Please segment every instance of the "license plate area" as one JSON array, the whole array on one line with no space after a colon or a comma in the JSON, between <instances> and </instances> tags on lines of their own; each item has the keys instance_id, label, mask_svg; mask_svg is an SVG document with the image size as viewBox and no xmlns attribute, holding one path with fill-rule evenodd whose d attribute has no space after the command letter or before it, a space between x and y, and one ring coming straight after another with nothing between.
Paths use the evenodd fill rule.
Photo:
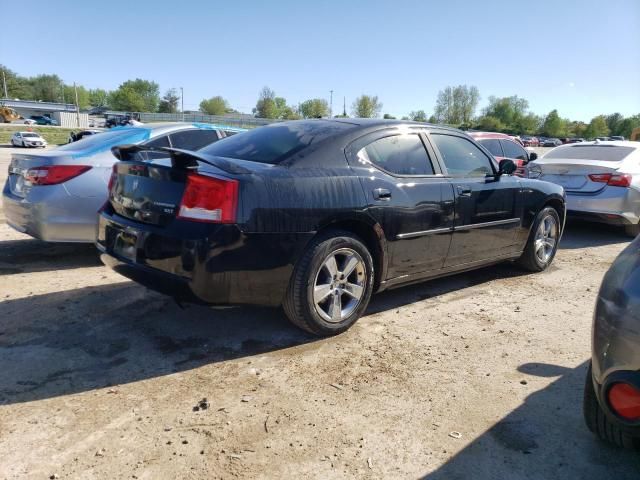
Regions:
<instances>
[{"instance_id":1,"label":"license plate area","mask_svg":"<svg viewBox=\"0 0 640 480\"><path fill-rule=\"evenodd\" d=\"M137 261L138 243L140 236L139 232L132 229L122 230L115 233L113 244L113 253L122 258L135 262Z\"/></svg>"}]
</instances>

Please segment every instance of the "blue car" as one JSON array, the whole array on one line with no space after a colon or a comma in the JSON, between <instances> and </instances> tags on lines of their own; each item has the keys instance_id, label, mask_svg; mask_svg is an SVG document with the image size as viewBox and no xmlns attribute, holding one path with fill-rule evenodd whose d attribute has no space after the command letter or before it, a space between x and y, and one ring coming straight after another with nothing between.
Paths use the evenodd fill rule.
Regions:
<instances>
[{"instance_id":1,"label":"blue car","mask_svg":"<svg viewBox=\"0 0 640 480\"><path fill-rule=\"evenodd\" d=\"M118 127L57 148L36 153L13 153L9 169L9 175L3 191L3 205L7 223L16 230L41 240L53 242L95 242L97 213L107 200L107 189L113 165L117 160L110 151L113 146L127 144L144 144L150 147L171 147L194 151L242 130L235 128L209 124L166 123L127 127Z\"/></svg>"}]
</instances>

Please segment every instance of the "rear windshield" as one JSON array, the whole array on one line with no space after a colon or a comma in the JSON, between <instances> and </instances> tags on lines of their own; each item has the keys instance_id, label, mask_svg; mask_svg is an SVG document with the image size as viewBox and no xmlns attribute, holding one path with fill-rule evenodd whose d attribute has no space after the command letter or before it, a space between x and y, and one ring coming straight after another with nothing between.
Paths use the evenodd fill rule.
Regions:
<instances>
[{"instance_id":1,"label":"rear windshield","mask_svg":"<svg viewBox=\"0 0 640 480\"><path fill-rule=\"evenodd\" d=\"M573 145L554 149L543 157L546 159L579 159L588 160L611 161L621 161L636 149L634 147L607 145Z\"/></svg>"},{"instance_id":2,"label":"rear windshield","mask_svg":"<svg viewBox=\"0 0 640 480\"><path fill-rule=\"evenodd\" d=\"M64 145L58 148L58 150L67 150L72 151L85 150L103 147L105 150L111 147L119 144L138 143L149 138L150 130L143 128L127 128L125 129L116 129L96 134L83 137L82 140Z\"/></svg>"},{"instance_id":3,"label":"rear windshield","mask_svg":"<svg viewBox=\"0 0 640 480\"><path fill-rule=\"evenodd\" d=\"M345 123L322 121L299 121L301 122L277 123L234 135L204 148L200 152L205 154L272 164L277 164L312 144L317 143L334 135L354 127L354 125Z\"/></svg>"}]
</instances>

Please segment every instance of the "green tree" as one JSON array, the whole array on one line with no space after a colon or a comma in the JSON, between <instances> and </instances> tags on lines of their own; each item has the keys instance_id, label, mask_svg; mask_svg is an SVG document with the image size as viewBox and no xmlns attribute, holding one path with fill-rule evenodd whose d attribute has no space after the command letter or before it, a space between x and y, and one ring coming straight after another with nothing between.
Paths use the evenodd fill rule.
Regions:
<instances>
[{"instance_id":1,"label":"green tree","mask_svg":"<svg viewBox=\"0 0 640 480\"><path fill-rule=\"evenodd\" d=\"M372 96L363 94L354 101L352 107L352 113L355 118L377 118L380 114L383 105L379 101L377 96Z\"/></svg>"},{"instance_id":2,"label":"green tree","mask_svg":"<svg viewBox=\"0 0 640 480\"><path fill-rule=\"evenodd\" d=\"M543 123L542 128L542 132L545 136L552 137L565 137L567 129L566 122L559 116L558 111L554 109L547 115Z\"/></svg>"},{"instance_id":3,"label":"green tree","mask_svg":"<svg viewBox=\"0 0 640 480\"><path fill-rule=\"evenodd\" d=\"M593 118L589 124L585 132L585 136L591 139L602 136L607 136L609 133L609 128L607 125L606 117L604 115L600 115Z\"/></svg>"},{"instance_id":4,"label":"green tree","mask_svg":"<svg viewBox=\"0 0 640 480\"><path fill-rule=\"evenodd\" d=\"M63 96L60 100L68 104L76 104L76 99L75 95L77 89L78 103L80 109L85 109L91 106L89 91L85 87L81 86L77 86L75 89L73 85L64 85L63 90Z\"/></svg>"},{"instance_id":5,"label":"green tree","mask_svg":"<svg viewBox=\"0 0 640 480\"><path fill-rule=\"evenodd\" d=\"M516 123L515 126L514 132L524 134L533 135L537 133L540 129L542 123L542 119L538 116L532 113L529 113L525 115L520 117Z\"/></svg>"},{"instance_id":6,"label":"green tree","mask_svg":"<svg viewBox=\"0 0 640 480\"><path fill-rule=\"evenodd\" d=\"M585 133L588 127L584 122L578 121L573 121L568 123L567 128L567 135L581 138L585 136Z\"/></svg>"},{"instance_id":7,"label":"green tree","mask_svg":"<svg viewBox=\"0 0 640 480\"><path fill-rule=\"evenodd\" d=\"M175 88L170 88L172 89L167 90L165 94L162 98L159 103L158 110L159 113L178 113L178 106L180 98Z\"/></svg>"},{"instance_id":8,"label":"green tree","mask_svg":"<svg viewBox=\"0 0 640 480\"><path fill-rule=\"evenodd\" d=\"M503 130L521 133L523 125L523 122L527 122L526 118L529 105L527 100L517 96L501 97L490 96L488 105L483 111L484 116L492 117L498 119L503 126ZM527 121L534 121L532 117Z\"/></svg>"},{"instance_id":9,"label":"green tree","mask_svg":"<svg viewBox=\"0 0 640 480\"><path fill-rule=\"evenodd\" d=\"M7 94L9 98L16 99L34 99L32 88L27 78L20 76L5 66L0 63L0 71L4 72L7 89ZM0 97L4 97L4 87L0 85Z\"/></svg>"},{"instance_id":10,"label":"green tree","mask_svg":"<svg viewBox=\"0 0 640 480\"><path fill-rule=\"evenodd\" d=\"M204 113L211 115L224 115L227 111L229 109L227 101L221 96L215 96L208 99L203 99L199 105L199 109Z\"/></svg>"},{"instance_id":11,"label":"green tree","mask_svg":"<svg viewBox=\"0 0 640 480\"><path fill-rule=\"evenodd\" d=\"M275 92L270 88L265 86L261 91L254 111L257 117L274 119L279 118L280 114L276 100Z\"/></svg>"},{"instance_id":12,"label":"green tree","mask_svg":"<svg viewBox=\"0 0 640 480\"><path fill-rule=\"evenodd\" d=\"M303 118L318 118L327 117L329 114L329 108L328 103L326 100L318 98L307 100L301 103L299 109L301 114Z\"/></svg>"},{"instance_id":13,"label":"green tree","mask_svg":"<svg viewBox=\"0 0 640 480\"><path fill-rule=\"evenodd\" d=\"M285 120L298 120L302 118L302 117L295 108L288 105L285 105L280 112L280 118L284 119Z\"/></svg>"},{"instance_id":14,"label":"green tree","mask_svg":"<svg viewBox=\"0 0 640 480\"><path fill-rule=\"evenodd\" d=\"M89 99L89 104L94 107L102 107L107 105L108 91L101 89L91 89L88 91Z\"/></svg>"},{"instance_id":15,"label":"green tree","mask_svg":"<svg viewBox=\"0 0 640 480\"><path fill-rule=\"evenodd\" d=\"M140 79L126 81L119 86L117 90L110 93L108 103L115 110L134 112L156 112L160 101L159 86L156 82Z\"/></svg>"},{"instance_id":16,"label":"green tree","mask_svg":"<svg viewBox=\"0 0 640 480\"><path fill-rule=\"evenodd\" d=\"M435 113L438 123L442 123L454 125L466 124L470 123L475 114L476 109L480 98L479 90L474 86L460 85L455 87L449 86L439 92L436 100Z\"/></svg>"},{"instance_id":17,"label":"green tree","mask_svg":"<svg viewBox=\"0 0 640 480\"><path fill-rule=\"evenodd\" d=\"M427 122L427 118L426 114L424 110L417 110L419 111L414 111L410 112L408 116L412 121L421 122Z\"/></svg>"},{"instance_id":18,"label":"green tree","mask_svg":"<svg viewBox=\"0 0 640 480\"><path fill-rule=\"evenodd\" d=\"M396 119L396 117L390 114L386 113L383 115L383 119Z\"/></svg>"},{"instance_id":19,"label":"green tree","mask_svg":"<svg viewBox=\"0 0 640 480\"><path fill-rule=\"evenodd\" d=\"M622 136L626 139L629 139L633 129L640 127L640 113L631 117L626 118L621 121L618 127L617 134Z\"/></svg>"},{"instance_id":20,"label":"green tree","mask_svg":"<svg viewBox=\"0 0 640 480\"><path fill-rule=\"evenodd\" d=\"M495 132L500 132L505 131L506 127L499 118L489 115L485 115L480 117L476 123L476 128L480 130Z\"/></svg>"},{"instance_id":21,"label":"green tree","mask_svg":"<svg viewBox=\"0 0 640 480\"><path fill-rule=\"evenodd\" d=\"M618 112L605 116L605 120L608 128L611 135L619 135L620 127L621 124L624 119L624 116Z\"/></svg>"},{"instance_id":22,"label":"green tree","mask_svg":"<svg viewBox=\"0 0 640 480\"><path fill-rule=\"evenodd\" d=\"M29 79L29 84L31 85L32 99L47 102L60 102L62 99L64 84L62 80L56 75L41 74L43 75L38 75Z\"/></svg>"},{"instance_id":23,"label":"green tree","mask_svg":"<svg viewBox=\"0 0 640 480\"><path fill-rule=\"evenodd\" d=\"M439 123L438 122L438 120L436 116L432 114L428 119L428 123L435 124Z\"/></svg>"}]
</instances>

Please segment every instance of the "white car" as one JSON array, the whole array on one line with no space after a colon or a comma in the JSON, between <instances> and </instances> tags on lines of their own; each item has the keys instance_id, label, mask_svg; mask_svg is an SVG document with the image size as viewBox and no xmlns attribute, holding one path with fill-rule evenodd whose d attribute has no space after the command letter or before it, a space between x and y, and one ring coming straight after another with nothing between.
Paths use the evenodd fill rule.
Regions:
<instances>
[{"instance_id":1,"label":"white car","mask_svg":"<svg viewBox=\"0 0 640 480\"><path fill-rule=\"evenodd\" d=\"M640 233L640 143L629 141L595 141L562 145L550 151L541 158L527 164L529 177L547 181L563 186L566 193L567 214L571 217L602 223L624 226L628 234L635 237Z\"/></svg>"},{"instance_id":2,"label":"white car","mask_svg":"<svg viewBox=\"0 0 640 480\"><path fill-rule=\"evenodd\" d=\"M36 121L32 119L25 119L23 123L26 125L35 125L36 123Z\"/></svg>"},{"instance_id":3,"label":"white car","mask_svg":"<svg viewBox=\"0 0 640 480\"><path fill-rule=\"evenodd\" d=\"M47 143L45 139L41 137L38 133L32 132L15 132L11 138L11 143L13 146L32 147L46 147Z\"/></svg>"}]
</instances>

